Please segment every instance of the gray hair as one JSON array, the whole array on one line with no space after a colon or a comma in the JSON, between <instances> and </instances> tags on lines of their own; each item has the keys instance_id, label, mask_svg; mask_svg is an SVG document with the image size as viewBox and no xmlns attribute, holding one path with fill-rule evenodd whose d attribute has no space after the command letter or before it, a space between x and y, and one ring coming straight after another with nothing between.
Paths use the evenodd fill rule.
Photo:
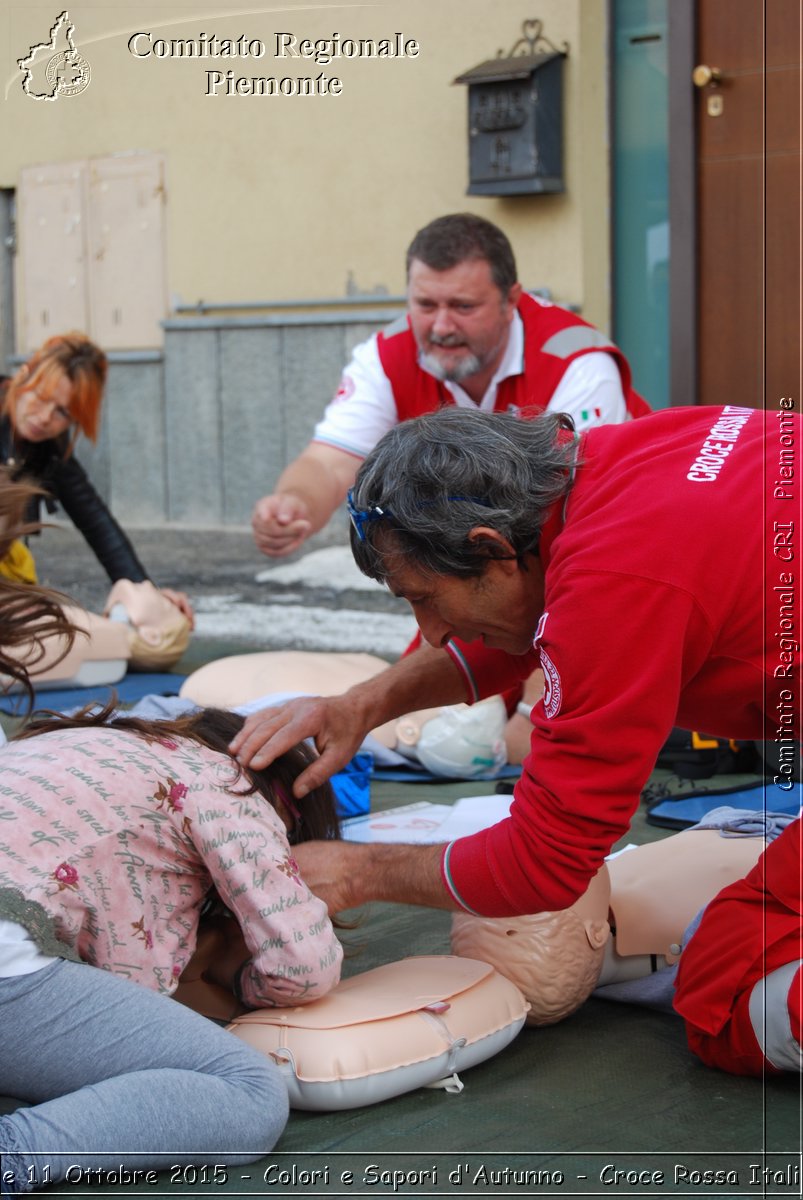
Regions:
<instances>
[{"instance_id":1,"label":"gray hair","mask_svg":"<svg viewBox=\"0 0 803 1200\"><path fill-rule=\"evenodd\" d=\"M573 430L573 421L564 414L542 414L531 421L508 413L486 413L452 406L397 425L381 439L359 470L351 498L356 511L368 514L362 525L363 541L352 527L351 544L356 564L364 574L384 582L387 577L386 556L401 554L425 574L465 577L481 575L490 557L500 557L500 547L496 541L470 540L471 531L482 525L505 537L519 560L536 550L543 522L552 505L569 491L575 452L573 439L559 436L561 430Z\"/></svg>"}]
</instances>

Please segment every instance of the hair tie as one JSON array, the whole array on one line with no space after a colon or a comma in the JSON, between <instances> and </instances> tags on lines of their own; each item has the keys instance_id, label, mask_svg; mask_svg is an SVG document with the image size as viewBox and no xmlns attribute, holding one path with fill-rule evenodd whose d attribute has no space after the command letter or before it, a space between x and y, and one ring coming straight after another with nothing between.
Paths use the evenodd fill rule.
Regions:
<instances>
[{"instance_id":1,"label":"hair tie","mask_svg":"<svg viewBox=\"0 0 803 1200\"><path fill-rule=\"evenodd\" d=\"M301 824L302 820L302 815L294 800L280 783L272 780L272 785L274 793L281 801L295 819L296 824Z\"/></svg>"}]
</instances>

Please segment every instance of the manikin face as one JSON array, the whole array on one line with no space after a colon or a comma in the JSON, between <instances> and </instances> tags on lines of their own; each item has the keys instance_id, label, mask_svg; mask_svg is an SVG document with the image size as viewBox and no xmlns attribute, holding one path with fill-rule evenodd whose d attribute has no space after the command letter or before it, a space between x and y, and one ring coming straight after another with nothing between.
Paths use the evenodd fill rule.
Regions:
<instances>
[{"instance_id":1,"label":"manikin face","mask_svg":"<svg viewBox=\"0 0 803 1200\"><path fill-rule=\"evenodd\" d=\"M68 429L71 423L70 405L72 400L73 386L67 375L61 372L52 376L35 387L23 388L16 401L13 414L13 423L17 436L24 441L38 443L58 437Z\"/></svg>"},{"instance_id":2,"label":"manikin face","mask_svg":"<svg viewBox=\"0 0 803 1200\"><path fill-rule=\"evenodd\" d=\"M411 325L423 364L439 379L459 382L486 371L491 377L505 351L511 322L521 290L517 283L505 297L493 281L490 264L484 259L468 260L446 271L435 271L416 258L411 263L408 280L408 308Z\"/></svg>"},{"instance_id":3,"label":"manikin face","mask_svg":"<svg viewBox=\"0 0 803 1200\"><path fill-rule=\"evenodd\" d=\"M534 1026L551 1024L573 1013L587 998L597 984L603 964L605 948L611 934L609 920L610 880L604 864L582 897L566 910L509 918L486 918L467 913L455 913L452 922L452 953L488 962L519 987L532 1006L526 1022Z\"/></svg>"},{"instance_id":4,"label":"manikin face","mask_svg":"<svg viewBox=\"0 0 803 1200\"><path fill-rule=\"evenodd\" d=\"M489 560L481 577L467 578L424 574L399 557L391 554L388 559L387 583L392 593L408 601L424 638L434 648L443 648L452 637L465 641L481 640L486 646L515 654L525 654L531 649L534 633L543 608L543 576L538 558L530 558L527 571L514 559Z\"/></svg>"}]
</instances>

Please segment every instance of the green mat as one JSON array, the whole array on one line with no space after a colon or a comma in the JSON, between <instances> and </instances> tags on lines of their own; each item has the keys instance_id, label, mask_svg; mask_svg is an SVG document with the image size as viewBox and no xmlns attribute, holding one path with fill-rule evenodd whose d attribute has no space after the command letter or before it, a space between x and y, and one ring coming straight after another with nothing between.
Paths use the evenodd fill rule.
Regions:
<instances>
[{"instance_id":1,"label":"green mat","mask_svg":"<svg viewBox=\"0 0 803 1200\"><path fill-rule=\"evenodd\" d=\"M280 1195L284 1197L400 1195L549 1196L799 1195L801 1094L799 1078L745 1079L706 1069L688 1052L680 1019L641 1008L592 999L570 1019L548 1029L525 1029L503 1053L461 1075L465 1090L456 1095L426 1088L364 1109L327 1113L294 1112L274 1152L254 1165L215 1171L213 1158L205 1169L162 1170L156 1183L126 1185L113 1191L63 1186L52 1191L77 1196L141 1193L156 1197L177 1195ZM358 928L342 935L347 948L346 975L414 953L448 953L450 917L445 913L408 906L373 904L360 911ZM487 784L412 785L375 783L373 807L386 808L423 798L442 803L487 790ZM643 808L635 817L628 841L653 841L667 834L646 825ZM721 1172L722 1185L704 1183L706 1172Z\"/></svg>"}]
</instances>

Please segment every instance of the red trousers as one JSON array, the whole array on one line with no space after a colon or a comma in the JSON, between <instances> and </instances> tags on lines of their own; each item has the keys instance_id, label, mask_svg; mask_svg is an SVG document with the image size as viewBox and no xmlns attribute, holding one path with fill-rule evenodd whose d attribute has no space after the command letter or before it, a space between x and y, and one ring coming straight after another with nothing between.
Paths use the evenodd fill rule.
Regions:
<instances>
[{"instance_id":1,"label":"red trousers","mask_svg":"<svg viewBox=\"0 0 803 1200\"><path fill-rule=\"evenodd\" d=\"M801 1013L803 1009L803 969L791 966L803 961L803 896L801 846L801 819L797 819L770 845L747 876L722 890L707 908L698 929L683 952L678 969L674 1006L685 1021L690 1048L707 1064L738 1074L778 1073L772 1059L784 1062L780 1069L795 1069L797 1048L801 1045ZM767 980L766 1012L762 1012L761 996L750 997L760 980ZM790 977L772 975L789 964ZM787 1050L784 1056L772 1052L779 1046ZM765 1044L769 1057L765 1057L761 1043Z\"/></svg>"}]
</instances>

